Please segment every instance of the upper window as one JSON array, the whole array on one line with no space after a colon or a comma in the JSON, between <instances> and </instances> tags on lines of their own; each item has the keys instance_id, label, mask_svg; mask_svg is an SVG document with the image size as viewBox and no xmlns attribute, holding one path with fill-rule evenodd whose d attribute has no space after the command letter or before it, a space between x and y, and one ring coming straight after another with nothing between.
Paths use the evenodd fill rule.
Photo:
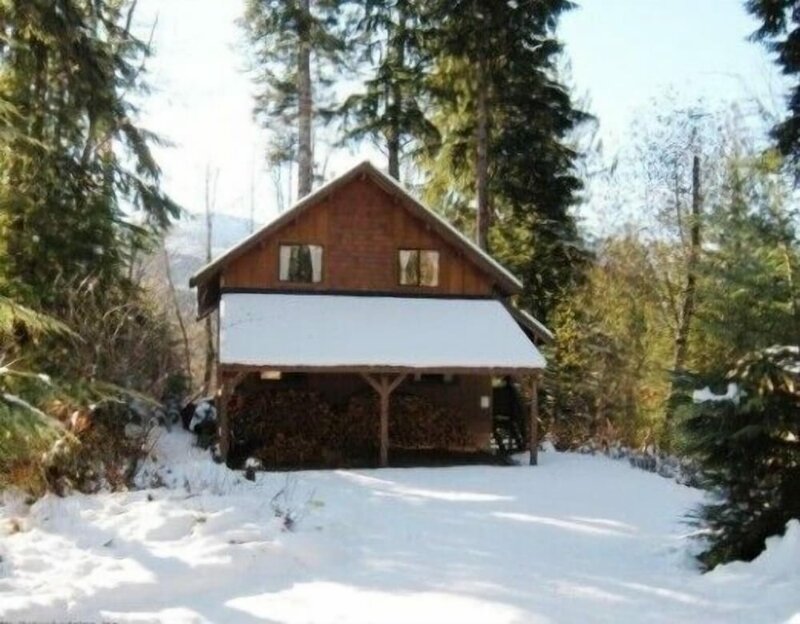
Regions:
<instances>
[{"instance_id":1,"label":"upper window","mask_svg":"<svg viewBox=\"0 0 800 624\"><path fill-rule=\"evenodd\" d=\"M399 281L401 285L413 286L436 287L439 282L439 252L434 250L414 249L400 249L399 254Z\"/></svg>"},{"instance_id":2,"label":"upper window","mask_svg":"<svg viewBox=\"0 0 800 624\"><path fill-rule=\"evenodd\" d=\"M300 244L280 245L279 270L279 281L306 283L319 283L322 278L322 270L323 248L318 245Z\"/></svg>"}]
</instances>

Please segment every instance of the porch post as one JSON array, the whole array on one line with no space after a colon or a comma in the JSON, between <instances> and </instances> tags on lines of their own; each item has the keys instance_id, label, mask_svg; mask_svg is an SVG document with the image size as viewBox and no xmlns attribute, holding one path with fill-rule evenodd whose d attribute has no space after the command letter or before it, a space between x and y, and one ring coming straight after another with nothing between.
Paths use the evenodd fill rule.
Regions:
<instances>
[{"instance_id":1,"label":"porch post","mask_svg":"<svg viewBox=\"0 0 800 624\"><path fill-rule=\"evenodd\" d=\"M233 394L236 388L246 375L240 371L230 374L226 381L225 373L218 373L218 402L217 411L219 423L218 433L219 437L220 454L224 463L227 463L228 455L230 450L231 432L228 405Z\"/></svg>"},{"instance_id":2,"label":"porch post","mask_svg":"<svg viewBox=\"0 0 800 624\"><path fill-rule=\"evenodd\" d=\"M381 378L381 389L379 390L380 410L380 467L388 467L388 452L389 438L388 430L389 402L390 394L388 390L388 384L385 378Z\"/></svg>"},{"instance_id":3,"label":"porch post","mask_svg":"<svg viewBox=\"0 0 800 624\"><path fill-rule=\"evenodd\" d=\"M224 376L220 374L220 380L218 386L218 406L217 410L219 422L219 443L221 459L226 464L230 448L230 426L228 410L228 403L230 398L229 383L225 381Z\"/></svg>"},{"instance_id":4,"label":"porch post","mask_svg":"<svg viewBox=\"0 0 800 624\"><path fill-rule=\"evenodd\" d=\"M538 447L539 443L538 434L538 421L539 415L538 394L539 378L540 374L537 370L532 376L529 433L530 465L534 466L538 464Z\"/></svg>"},{"instance_id":5,"label":"porch post","mask_svg":"<svg viewBox=\"0 0 800 624\"><path fill-rule=\"evenodd\" d=\"M379 465L382 467L388 467L389 427L389 415L390 395L405 378L406 374L398 375L393 379L386 375L382 375L379 379L375 379L367 374L361 374L364 378L377 393L379 397L380 411L380 446Z\"/></svg>"}]
</instances>

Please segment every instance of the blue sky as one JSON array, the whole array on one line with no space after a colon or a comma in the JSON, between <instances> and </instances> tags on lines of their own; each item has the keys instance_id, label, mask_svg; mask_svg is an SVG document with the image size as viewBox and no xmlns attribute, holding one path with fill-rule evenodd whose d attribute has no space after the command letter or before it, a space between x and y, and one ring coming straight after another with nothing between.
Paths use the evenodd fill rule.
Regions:
<instances>
[{"instance_id":1,"label":"blue sky","mask_svg":"<svg viewBox=\"0 0 800 624\"><path fill-rule=\"evenodd\" d=\"M693 103L700 98L712 103L755 96L772 104L781 105L780 76L764 47L746 40L758 24L745 12L742 0L580 0L581 8L568 15L563 21L560 33L571 61L576 92L588 95L593 112L599 117L602 135L610 149L624 144L633 119L647 110L651 102L671 91L684 103Z\"/></svg>"},{"instance_id":2,"label":"blue sky","mask_svg":"<svg viewBox=\"0 0 800 624\"><path fill-rule=\"evenodd\" d=\"M597 119L607 159L624 149L632 122L670 90L680 103L695 103L699 98L713 104L756 96L775 108L782 105L781 79L764 47L746 40L757 24L744 12L742 0L578 0L581 7L564 17L559 32L571 64L575 95L586 98ZM149 63L150 78L154 91L144 104L142 123L170 140L174 146L157 150L164 173L166 189L190 211L202 211L204 172L209 166L219 171L216 210L248 217L252 188L255 199L255 219L261 223L275 215L274 182L261 164L265 135L251 119L252 86L243 71L245 63L240 31L234 22L241 12L244 0L140 0L138 26L143 35L158 17L154 34L155 56ZM359 151L324 150L316 156L327 159L326 175L338 174L364 157L381 158L374 150Z\"/></svg>"}]
</instances>

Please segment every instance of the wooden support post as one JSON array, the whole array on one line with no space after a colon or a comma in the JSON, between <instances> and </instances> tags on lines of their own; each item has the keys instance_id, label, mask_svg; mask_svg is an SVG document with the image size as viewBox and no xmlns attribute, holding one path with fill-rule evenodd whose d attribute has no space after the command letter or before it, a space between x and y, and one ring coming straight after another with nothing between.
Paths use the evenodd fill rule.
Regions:
<instances>
[{"instance_id":1,"label":"wooden support post","mask_svg":"<svg viewBox=\"0 0 800 624\"><path fill-rule=\"evenodd\" d=\"M218 429L220 453L223 463L227 461L230 448L230 427L228 410L227 408L230 397L229 384L223 380L219 385L217 410L219 427Z\"/></svg>"},{"instance_id":2,"label":"wooden support post","mask_svg":"<svg viewBox=\"0 0 800 624\"><path fill-rule=\"evenodd\" d=\"M530 419L529 428L529 437L530 465L534 466L538 464L538 447L539 443L538 428L539 411L538 398L539 373L537 372L532 375L531 390Z\"/></svg>"},{"instance_id":3,"label":"wooden support post","mask_svg":"<svg viewBox=\"0 0 800 624\"><path fill-rule=\"evenodd\" d=\"M230 418L228 405L237 387L247 374L240 372L235 372L231 377L226 380L224 374L219 374L218 391L218 403L217 407L220 454L223 462L227 463L231 442L231 435Z\"/></svg>"},{"instance_id":4,"label":"wooden support post","mask_svg":"<svg viewBox=\"0 0 800 624\"><path fill-rule=\"evenodd\" d=\"M366 374L362 375L379 396L380 410L380 450L379 465L382 467L388 467L389 429L389 413L390 399L391 393L400 385L407 375L399 375L392 379L386 375L382 375L380 378L376 379Z\"/></svg>"},{"instance_id":5,"label":"wooden support post","mask_svg":"<svg viewBox=\"0 0 800 624\"><path fill-rule=\"evenodd\" d=\"M388 391L386 390L387 386L385 378L381 379L381 390L379 391L380 411L380 467L388 467L388 455L389 435L388 430L389 426L388 422L389 412L389 400L390 396Z\"/></svg>"}]
</instances>

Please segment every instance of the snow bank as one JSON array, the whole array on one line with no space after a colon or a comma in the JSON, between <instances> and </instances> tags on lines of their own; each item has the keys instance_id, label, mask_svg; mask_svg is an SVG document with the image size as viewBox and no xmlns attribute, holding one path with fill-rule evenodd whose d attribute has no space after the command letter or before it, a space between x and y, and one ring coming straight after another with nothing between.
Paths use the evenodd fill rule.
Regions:
<instances>
[{"instance_id":1,"label":"snow bank","mask_svg":"<svg viewBox=\"0 0 800 624\"><path fill-rule=\"evenodd\" d=\"M29 507L16 500L5 500L0 507L0 620L110 620L120 622L270 622L282 624L403 624L414 622L473 624L600 623L785 623L800 619L800 578L796 570L800 524L790 524L785 537L770 541L766 553L752 564L733 564L703 577L691 563L683 515L701 501L703 493L603 457L543 452L538 466L318 471L257 474L254 482L209 461L208 453L192 448L187 432L162 435L138 477L143 485L161 482L168 486L132 492L44 499ZM297 521L293 531L286 530L289 515Z\"/></svg>"},{"instance_id":2,"label":"snow bank","mask_svg":"<svg viewBox=\"0 0 800 624\"><path fill-rule=\"evenodd\" d=\"M241 474L211 460L210 450L198 448L194 444L195 437L183 431L175 431L168 434L159 429L153 433L152 450L142 464L134 480L138 488L159 487L163 486L173 489L183 489L189 492L205 491L219 495L229 493L238 486L244 486L245 482Z\"/></svg>"},{"instance_id":3,"label":"snow bank","mask_svg":"<svg viewBox=\"0 0 800 624\"><path fill-rule=\"evenodd\" d=\"M711 594L720 596L731 595L738 591L746 592L743 586L747 584L747 592L762 608L761 621L785 624L800 624L800 520L793 520L788 523L783 536L775 536L767 539L765 550L751 563L739 561L719 566L705 576L703 580Z\"/></svg>"},{"instance_id":4,"label":"snow bank","mask_svg":"<svg viewBox=\"0 0 800 624\"><path fill-rule=\"evenodd\" d=\"M776 581L795 579L800 591L800 520L790 520L783 536L774 536L766 540L766 548L756 559L749 563L739 561L717 567L708 575L722 577L744 574L754 574L766 579L772 579Z\"/></svg>"},{"instance_id":5,"label":"snow bank","mask_svg":"<svg viewBox=\"0 0 800 624\"><path fill-rule=\"evenodd\" d=\"M800 579L800 520L794 519L787 524L785 534L781 537L777 536L767 539L765 551L751 564L751 569L760 573L765 576L771 576L777 578L787 578L794 577Z\"/></svg>"}]
</instances>

